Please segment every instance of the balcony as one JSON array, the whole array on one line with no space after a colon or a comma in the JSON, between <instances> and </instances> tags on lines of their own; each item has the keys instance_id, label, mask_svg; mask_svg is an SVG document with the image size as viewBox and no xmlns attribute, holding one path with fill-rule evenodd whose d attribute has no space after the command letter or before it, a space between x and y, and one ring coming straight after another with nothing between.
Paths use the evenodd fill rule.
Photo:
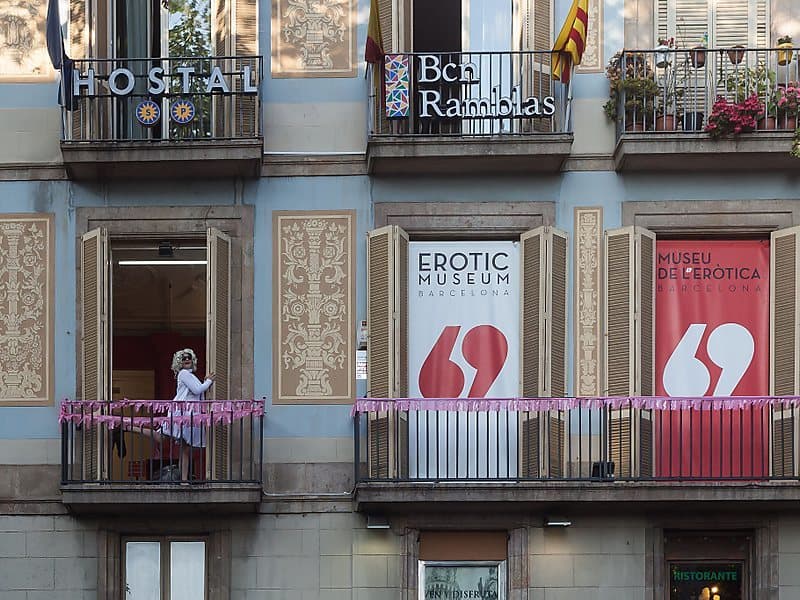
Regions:
<instances>
[{"instance_id":1,"label":"balcony","mask_svg":"<svg viewBox=\"0 0 800 600\"><path fill-rule=\"evenodd\" d=\"M262 489L263 421L264 401L188 402L134 401L126 400L110 402L64 401L59 418L62 428L62 501L72 512L91 513L152 510L185 512L187 505L200 512L242 512L255 510L261 499Z\"/></svg>"},{"instance_id":2,"label":"balcony","mask_svg":"<svg viewBox=\"0 0 800 600\"><path fill-rule=\"evenodd\" d=\"M641 507L684 510L713 502L715 507L745 502L786 504L800 500L797 442L800 422L796 399L549 398L543 399L486 400L360 400L354 408L356 503L359 510L384 514L440 508L446 510L521 511L552 506L588 509L599 504L633 510Z\"/></svg>"},{"instance_id":3,"label":"balcony","mask_svg":"<svg viewBox=\"0 0 800 600\"><path fill-rule=\"evenodd\" d=\"M120 179L254 177L259 176L263 152L261 104L262 58L256 57L173 58L151 59L97 59L75 60L72 69L64 71L62 153L68 175L73 179Z\"/></svg>"},{"instance_id":4,"label":"balcony","mask_svg":"<svg viewBox=\"0 0 800 600\"><path fill-rule=\"evenodd\" d=\"M572 141L567 87L551 78L551 52L547 51L507 52L414 53L387 55L383 64L373 69L373 84L370 99L370 131L367 148L367 162L370 173L381 175L481 172L558 172L570 152Z\"/></svg>"},{"instance_id":5,"label":"balcony","mask_svg":"<svg viewBox=\"0 0 800 600\"><path fill-rule=\"evenodd\" d=\"M662 47L656 50L623 51L618 60L620 79L616 104L617 124L617 143L614 155L616 169L629 171L724 171L796 169L798 162L790 155L794 131L797 125L797 84L800 74L795 50L781 48L759 49L741 47L679 50ZM717 99L724 99L731 107L748 99L756 110L742 133L715 138L706 130Z\"/></svg>"}]
</instances>

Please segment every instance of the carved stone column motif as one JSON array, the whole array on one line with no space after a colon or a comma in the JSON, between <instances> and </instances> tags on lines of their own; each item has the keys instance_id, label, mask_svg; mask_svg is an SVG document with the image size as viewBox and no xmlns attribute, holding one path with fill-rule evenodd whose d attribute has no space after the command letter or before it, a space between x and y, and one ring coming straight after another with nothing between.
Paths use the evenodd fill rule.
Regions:
<instances>
[{"instance_id":1,"label":"carved stone column motif","mask_svg":"<svg viewBox=\"0 0 800 600\"><path fill-rule=\"evenodd\" d=\"M27 405L50 404L53 397L51 364L53 352L52 312L53 308L52 262L52 217L48 215L0 215L0 405Z\"/></svg>"},{"instance_id":2,"label":"carved stone column motif","mask_svg":"<svg viewBox=\"0 0 800 600\"><path fill-rule=\"evenodd\" d=\"M354 260L354 231L355 215L353 211L337 211L325 212L310 211L296 213L274 212L275 308L275 402L338 402L352 400L354 384Z\"/></svg>"},{"instance_id":3,"label":"carved stone column motif","mask_svg":"<svg viewBox=\"0 0 800 600\"><path fill-rule=\"evenodd\" d=\"M600 355L601 317L601 305L603 218L602 208L598 207L576 208L574 212L574 261L575 267L574 296L575 318L575 396L594 396L601 395L601 359Z\"/></svg>"}]
</instances>

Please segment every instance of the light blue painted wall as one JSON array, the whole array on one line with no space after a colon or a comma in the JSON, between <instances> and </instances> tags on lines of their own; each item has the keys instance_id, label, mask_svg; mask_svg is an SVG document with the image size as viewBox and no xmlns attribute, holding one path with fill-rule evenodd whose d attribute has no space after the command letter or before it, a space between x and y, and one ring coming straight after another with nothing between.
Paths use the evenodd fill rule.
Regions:
<instances>
[{"instance_id":1,"label":"light blue painted wall","mask_svg":"<svg viewBox=\"0 0 800 600\"><path fill-rule=\"evenodd\" d=\"M620 226L622 201L667 200L748 200L795 199L800 198L800 174L619 174L612 172L571 172L553 176L412 178L326 177L298 178L264 178L238 185L231 181L190 181L178 183L155 183L71 184L67 182L0 182L0 205L2 212L51 212L55 214L56 242L55 375L56 400L74 396L76 383L75 300L76 235L74 217L74 206L151 206L230 204L241 200L255 206L255 307L254 388L256 397L272 396L272 211L277 210L308 210L355 209L357 217L357 319L365 319L365 234L373 222L373 203L403 201L552 201L556 203L556 226L572 235L574 207L602 205L607 229ZM267 435L272 437L349 436L352 432L348 406L273 406L268 402ZM0 408L0 439L57 438L57 407L39 408ZM365 394L365 383L359 381L358 396Z\"/></svg>"}]
</instances>

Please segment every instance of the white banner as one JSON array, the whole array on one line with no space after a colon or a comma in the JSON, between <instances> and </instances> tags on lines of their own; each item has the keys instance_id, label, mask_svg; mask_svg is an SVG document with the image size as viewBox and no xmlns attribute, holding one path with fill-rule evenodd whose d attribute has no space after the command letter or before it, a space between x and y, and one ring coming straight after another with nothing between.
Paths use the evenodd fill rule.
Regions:
<instances>
[{"instance_id":1,"label":"white banner","mask_svg":"<svg viewBox=\"0 0 800 600\"><path fill-rule=\"evenodd\" d=\"M519 396L519 367L520 287L519 244L514 242L411 242L409 246L409 395L418 398L501 398ZM517 468L516 413L471 415L448 412L412 411L409 415L409 468L411 477L515 477Z\"/></svg>"}]
</instances>

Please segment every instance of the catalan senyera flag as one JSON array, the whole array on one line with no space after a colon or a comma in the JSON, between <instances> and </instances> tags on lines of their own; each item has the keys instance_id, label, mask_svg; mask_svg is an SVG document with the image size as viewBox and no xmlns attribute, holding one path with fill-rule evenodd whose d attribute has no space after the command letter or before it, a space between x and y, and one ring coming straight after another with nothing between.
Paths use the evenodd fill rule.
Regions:
<instances>
[{"instance_id":1,"label":"catalan senyera flag","mask_svg":"<svg viewBox=\"0 0 800 600\"><path fill-rule=\"evenodd\" d=\"M382 46L382 35L379 16L378 0L371 0L370 9L370 13L368 25L368 32L365 51L365 58L366 62L375 64L380 62L383 58L384 54L384 50Z\"/></svg>"},{"instance_id":2,"label":"catalan senyera flag","mask_svg":"<svg viewBox=\"0 0 800 600\"><path fill-rule=\"evenodd\" d=\"M554 56L551 65L552 78L565 83L569 82L571 71L571 66L580 64L585 47L588 28L588 0L573 0L570 10L553 47Z\"/></svg>"}]
</instances>

